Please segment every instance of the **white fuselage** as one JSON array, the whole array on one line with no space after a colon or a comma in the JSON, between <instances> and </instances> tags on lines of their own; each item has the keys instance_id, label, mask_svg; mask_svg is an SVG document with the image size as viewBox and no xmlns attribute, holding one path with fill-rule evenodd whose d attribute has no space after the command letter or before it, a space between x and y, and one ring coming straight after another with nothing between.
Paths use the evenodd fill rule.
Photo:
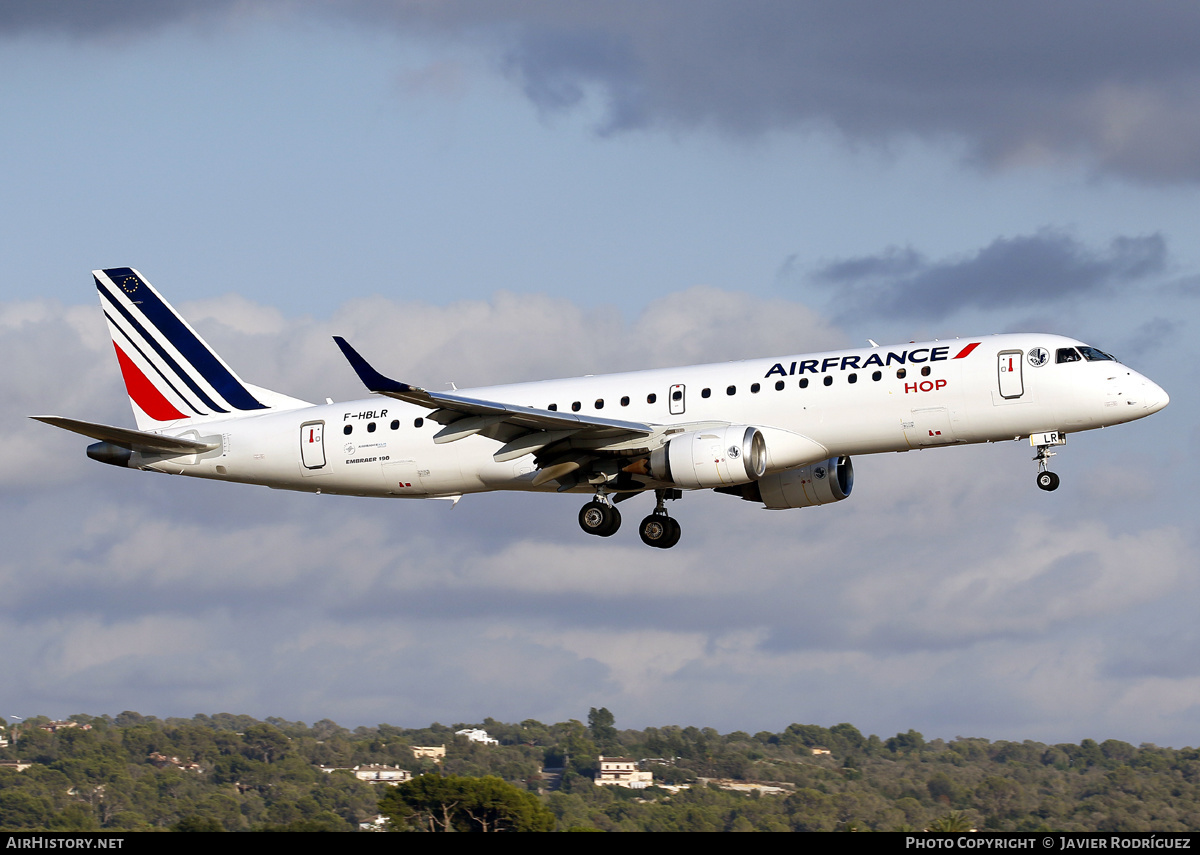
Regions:
<instances>
[{"instance_id":1,"label":"white fuselage","mask_svg":"<svg viewBox=\"0 0 1200 855\"><path fill-rule=\"evenodd\" d=\"M1076 340L1041 334L1010 334L554 380L458 391L462 395L541 409L661 425L738 424L784 429L819 443L831 456L908 450L914 448L1018 439L1046 431L1070 433L1136 420L1166 406L1167 394L1150 380L1112 359L1055 362L1058 350L1084 346ZM381 396L352 402L312 406L172 427L159 433L221 442L221 448L193 456L164 458L135 453L128 465L170 473L264 485L280 489L366 496L434 497L497 490L557 490L554 481L534 488L535 465L532 455L497 463L492 457L501 443L479 435L437 445L433 439L442 426L430 420L428 409Z\"/></svg>"}]
</instances>

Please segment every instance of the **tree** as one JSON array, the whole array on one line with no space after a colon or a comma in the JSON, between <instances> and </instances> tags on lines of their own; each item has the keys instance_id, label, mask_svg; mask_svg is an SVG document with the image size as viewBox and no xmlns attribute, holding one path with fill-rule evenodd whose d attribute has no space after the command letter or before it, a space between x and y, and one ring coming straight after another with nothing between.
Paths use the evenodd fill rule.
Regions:
<instances>
[{"instance_id":1,"label":"tree","mask_svg":"<svg viewBox=\"0 0 1200 855\"><path fill-rule=\"evenodd\" d=\"M964 832L973 830L973 823L966 813L958 811L953 811L938 818L931 822L927 830L931 832Z\"/></svg>"},{"instance_id":2,"label":"tree","mask_svg":"<svg viewBox=\"0 0 1200 855\"><path fill-rule=\"evenodd\" d=\"M430 774L420 776L394 788L379 801L380 812L387 816L393 827L432 832L450 832L551 831L554 825L554 815L537 797L495 777L471 778L451 775L444 777Z\"/></svg>"},{"instance_id":3,"label":"tree","mask_svg":"<svg viewBox=\"0 0 1200 855\"><path fill-rule=\"evenodd\" d=\"M600 746L602 751L617 745L617 730L615 726L615 717L605 706L598 709L593 707L589 710L588 721L588 726L592 739Z\"/></svg>"},{"instance_id":4,"label":"tree","mask_svg":"<svg viewBox=\"0 0 1200 855\"><path fill-rule=\"evenodd\" d=\"M922 734L911 729L906 733L897 735L887 740L885 745L888 750L897 754L909 754L920 751L925 744Z\"/></svg>"}]
</instances>

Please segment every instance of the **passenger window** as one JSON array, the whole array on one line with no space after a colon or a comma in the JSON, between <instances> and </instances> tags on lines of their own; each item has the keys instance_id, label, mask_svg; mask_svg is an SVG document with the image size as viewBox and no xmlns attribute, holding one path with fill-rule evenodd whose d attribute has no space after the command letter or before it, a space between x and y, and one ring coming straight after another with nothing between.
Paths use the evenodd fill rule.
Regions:
<instances>
[{"instance_id":1,"label":"passenger window","mask_svg":"<svg viewBox=\"0 0 1200 855\"><path fill-rule=\"evenodd\" d=\"M577 401L572 403L571 408L573 412L578 412L581 408L581 402Z\"/></svg>"},{"instance_id":2,"label":"passenger window","mask_svg":"<svg viewBox=\"0 0 1200 855\"><path fill-rule=\"evenodd\" d=\"M367 426L368 433L373 433L376 429L376 423L370 422Z\"/></svg>"},{"instance_id":3,"label":"passenger window","mask_svg":"<svg viewBox=\"0 0 1200 855\"><path fill-rule=\"evenodd\" d=\"M906 376L906 368L899 368L896 373L896 377L899 379L904 379Z\"/></svg>"},{"instance_id":4,"label":"passenger window","mask_svg":"<svg viewBox=\"0 0 1200 855\"><path fill-rule=\"evenodd\" d=\"M803 389L808 387L809 383L808 378L801 378L799 381L799 388Z\"/></svg>"},{"instance_id":5,"label":"passenger window","mask_svg":"<svg viewBox=\"0 0 1200 855\"><path fill-rule=\"evenodd\" d=\"M727 388L726 392L727 396L732 396L736 394L736 386L731 385Z\"/></svg>"},{"instance_id":6,"label":"passenger window","mask_svg":"<svg viewBox=\"0 0 1200 855\"><path fill-rule=\"evenodd\" d=\"M552 403L547 406L547 410L556 412L558 410L558 406L556 403Z\"/></svg>"},{"instance_id":7,"label":"passenger window","mask_svg":"<svg viewBox=\"0 0 1200 855\"><path fill-rule=\"evenodd\" d=\"M848 383L853 384L857 382L857 378L856 374L852 373L848 375L847 380Z\"/></svg>"},{"instance_id":8,"label":"passenger window","mask_svg":"<svg viewBox=\"0 0 1200 855\"><path fill-rule=\"evenodd\" d=\"M704 388L701 392L701 398L709 398L711 395L711 388Z\"/></svg>"},{"instance_id":9,"label":"passenger window","mask_svg":"<svg viewBox=\"0 0 1200 855\"><path fill-rule=\"evenodd\" d=\"M423 418L419 417L414 420L414 428L421 428L423 425Z\"/></svg>"},{"instance_id":10,"label":"passenger window","mask_svg":"<svg viewBox=\"0 0 1200 855\"><path fill-rule=\"evenodd\" d=\"M775 390L780 391L784 389L785 385L784 381L780 380L775 383Z\"/></svg>"},{"instance_id":11,"label":"passenger window","mask_svg":"<svg viewBox=\"0 0 1200 855\"><path fill-rule=\"evenodd\" d=\"M393 420L390 424L390 429L394 431L399 429L400 424L399 420Z\"/></svg>"},{"instance_id":12,"label":"passenger window","mask_svg":"<svg viewBox=\"0 0 1200 855\"><path fill-rule=\"evenodd\" d=\"M872 374L872 380L877 381L881 380L882 375L880 371L874 371Z\"/></svg>"},{"instance_id":13,"label":"passenger window","mask_svg":"<svg viewBox=\"0 0 1200 855\"><path fill-rule=\"evenodd\" d=\"M344 426L343 433L346 435L350 435L353 429L353 425L348 424Z\"/></svg>"},{"instance_id":14,"label":"passenger window","mask_svg":"<svg viewBox=\"0 0 1200 855\"><path fill-rule=\"evenodd\" d=\"M677 401L682 400L683 396L683 391L676 389L672 394L672 400Z\"/></svg>"},{"instance_id":15,"label":"passenger window","mask_svg":"<svg viewBox=\"0 0 1200 855\"><path fill-rule=\"evenodd\" d=\"M627 396L622 396L620 403L622 407L628 406L630 402L630 398Z\"/></svg>"},{"instance_id":16,"label":"passenger window","mask_svg":"<svg viewBox=\"0 0 1200 855\"><path fill-rule=\"evenodd\" d=\"M758 393L760 390L760 384L754 382L750 388L751 393L754 394Z\"/></svg>"},{"instance_id":17,"label":"passenger window","mask_svg":"<svg viewBox=\"0 0 1200 855\"><path fill-rule=\"evenodd\" d=\"M597 399L595 402L595 409L600 410L598 409L603 409L604 405L604 399Z\"/></svg>"},{"instance_id":18,"label":"passenger window","mask_svg":"<svg viewBox=\"0 0 1200 855\"><path fill-rule=\"evenodd\" d=\"M833 382L833 375L826 375L823 381L825 386L831 386Z\"/></svg>"},{"instance_id":19,"label":"passenger window","mask_svg":"<svg viewBox=\"0 0 1200 855\"><path fill-rule=\"evenodd\" d=\"M654 392L647 395L647 404L653 404L657 401L657 396Z\"/></svg>"},{"instance_id":20,"label":"passenger window","mask_svg":"<svg viewBox=\"0 0 1200 855\"><path fill-rule=\"evenodd\" d=\"M921 376L929 376L931 372L930 366L923 366L921 370Z\"/></svg>"},{"instance_id":21,"label":"passenger window","mask_svg":"<svg viewBox=\"0 0 1200 855\"><path fill-rule=\"evenodd\" d=\"M1058 348L1056 355L1056 363L1060 364L1081 361L1082 357L1073 347Z\"/></svg>"}]
</instances>

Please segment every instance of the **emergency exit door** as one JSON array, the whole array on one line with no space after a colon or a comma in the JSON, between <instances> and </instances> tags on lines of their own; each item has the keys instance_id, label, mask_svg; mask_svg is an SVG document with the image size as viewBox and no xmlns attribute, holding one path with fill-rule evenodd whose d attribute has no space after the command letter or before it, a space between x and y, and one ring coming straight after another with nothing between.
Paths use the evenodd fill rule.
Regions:
<instances>
[{"instance_id":1,"label":"emergency exit door","mask_svg":"<svg viewBox=\"0 0 1200 855\"><path fill-rule=\"evenodd\" d=\"M1022 374L1023 352L1016 349L1016 351L1003 351L998 354L998 375L999 391L1002 398L1009 399L1020 398L1023 394L1023 378Z\"/></svg>"},{"instance_id":2,"label":"emergency exit door","mask_svg":"<svg viewBox=\"0 0 1200 855\"><path fill-rule=\"evenodd\" d=\"M304 468L310 470L319 469L325 466L326 460L323 444L323 421L305 422L301 427L301 457Z\"/></svg>"}]
</instances>

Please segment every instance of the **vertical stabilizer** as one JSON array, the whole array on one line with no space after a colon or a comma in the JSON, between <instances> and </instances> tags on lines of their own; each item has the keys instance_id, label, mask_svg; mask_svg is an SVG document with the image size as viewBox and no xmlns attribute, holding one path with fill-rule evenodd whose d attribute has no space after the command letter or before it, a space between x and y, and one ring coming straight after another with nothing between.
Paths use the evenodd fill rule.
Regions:
<instances>
[{"instance_id":1,"label":"vertical stabilizer","mask_svg":"<svg viewBox=\"0 0 1200 855\"><path fill-rule=\"evenodd\" d=\"M307 406L306 402L245 383L135 269L126 267L92 271L139 430L151 430L183 423Z\"/></svg>"}]
</instances>

